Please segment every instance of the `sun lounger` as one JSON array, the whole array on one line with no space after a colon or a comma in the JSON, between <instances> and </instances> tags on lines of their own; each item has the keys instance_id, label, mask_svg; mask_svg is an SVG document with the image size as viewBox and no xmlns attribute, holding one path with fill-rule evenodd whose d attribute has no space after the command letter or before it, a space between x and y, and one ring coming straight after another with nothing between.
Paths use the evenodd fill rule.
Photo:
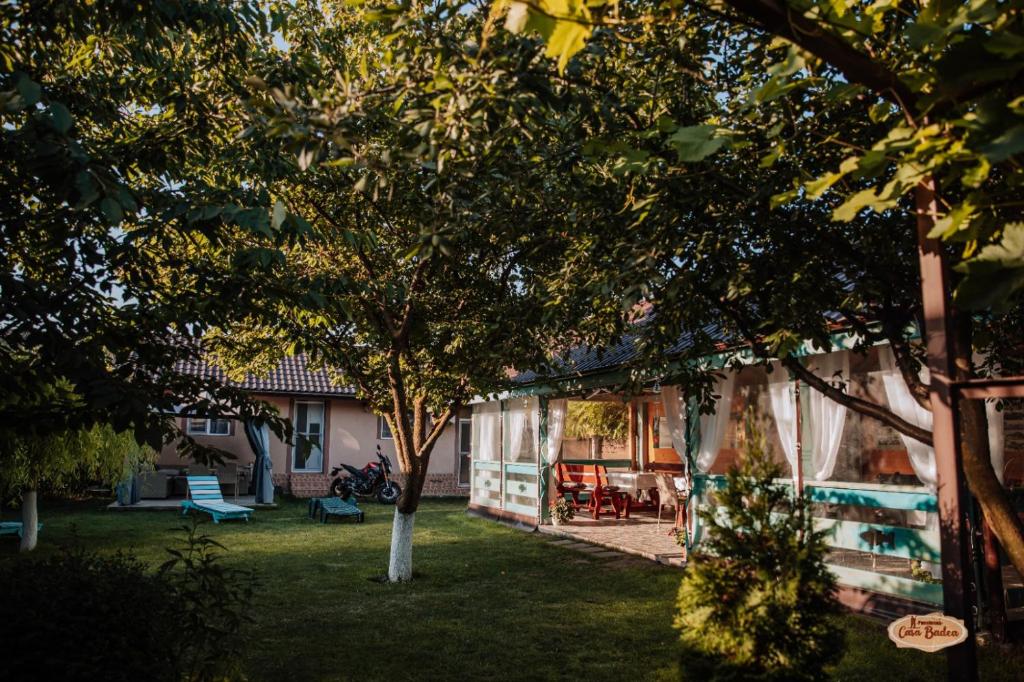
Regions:
<instances>
[{"instance_id":1,"label":"sun lounger","mask_svg":"<svg viewBox=\"0 0 1024 682\"><path fill-rule=\"evenodd\" d=\"M357 507L354 501L350 501L344 500L338 497L319 498L319 513L321 523L326 523L328 517L334 516L340 518L351 517L357 522L361 523L364 519L364 512Z\"/></svg>"},{"instance_id":2,"label":"sun lounger","mask_svg":"<svg viewBox=\"0 0 1024 682\"><path fill-rule=\"evenodd\" d=\"M181 506L183 515L192 509L208 513L212 516L214 523L218 523L222 520L241 518L248 521L254 510L245 507L225 502L221 494L220 485L216 476L191 476L187 477L190 499L183 502Z\"/></svg>"},{"instance_id":3,"label":"sun lounger","mask_svg":"<svg viewBox=\"0 0 1024 682\"><path fill-rule=\"evenodd\" d=\"M17 535L19 538L24 536L24 532L23 523L11 521L12 522L0 522L0 536L7 535ZM39 523L36 530L42 530L43 524Z\"/></svg>"}]
</instances>

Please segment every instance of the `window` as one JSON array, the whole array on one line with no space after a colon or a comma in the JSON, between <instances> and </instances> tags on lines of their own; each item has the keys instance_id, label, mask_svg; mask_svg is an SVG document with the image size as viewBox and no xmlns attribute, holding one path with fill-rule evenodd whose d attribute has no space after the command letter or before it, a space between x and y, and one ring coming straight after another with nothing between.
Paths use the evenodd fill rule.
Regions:
<instances>
[{"instance_id":1,"label":"window","mask_svg":"<svg viewBox=\"0 0 1024 682\"><path fill-rule=\"evenodd\" d=\"M470 485L471 457L472 433L472 419L459 419L458 424L458 453L459 457L458 486L465 487Z\"/></svg>"},{"instance_id":2,"label":"window","mask_svg":"<svg viewBox=\"0 0 1024 682\"><path fill-rule=\"evenodd\" d=\"M321 472L323 468L324 403L314 402L296 402L295 407L295 444L293 448L293 463L292 470L296 472Z\"/></svg>"},{"instance_id":3,"label":"window","mask_svg":"<svg viewBox=\"0 0 1024 682\"><path fill-rule=\"evenodd\" d=\"M188 418L187 433L193 435L226 436L231 434L231 425L230 420L217 418L213 419L197 418Z\"/></svg>"},{"instance_id":4,"label":"window","mask_svg":"<svg viewBox=\"0 0 1024 682\"><path fill-rule=\"evenodd\" d=\"M386 419L382 416L378 414L377 421L378 425L377 432L377 438L380 440L393 440L394 437ZM433 428L433 417L428 414L427 416L426 427L427 431ZM410 423L413 418L411 411L409 414Z\"/></svg>"},{"instance_id":5,"label":"window","mask_svg":"<svg viewBox=\"0 0 1024 682\"><path fill-rule=\"evenodd\" d=\"M383 440L393 440L393 436L389 426L386 420L383 416L378 416L377 420L378 422L378 439Z\"/></svg>"}]
</instances>

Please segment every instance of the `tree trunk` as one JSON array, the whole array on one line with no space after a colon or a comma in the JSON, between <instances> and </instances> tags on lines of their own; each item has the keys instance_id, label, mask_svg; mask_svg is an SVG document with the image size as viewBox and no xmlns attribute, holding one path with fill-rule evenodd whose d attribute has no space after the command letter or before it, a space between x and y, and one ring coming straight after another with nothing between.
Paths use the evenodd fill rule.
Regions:
<instances>
[{"instance_id":1,"label":"tree trunk","mask_svg":"<svg viewBox=\"0 0 1024 682\"><path fill-rule=\"evenodd\" d=\"M37 491L35 489L24 492L21 508L21 515L23 527L23 533L20 545L20 551L25 552L33 550L37 546L38 529Z\"/></svg>"},{"instance_id":2,"label":"tree trunk","mask_svg":"<svg viewBox=\"0 0 1024 682\"><path fill-rule=\"evenodd\" d=\"M1012 504L1007 491L999 480L992 465L988 433L989 427L984 401L961 399L958 404L960 413L961 451L965 478L969 489L977 499L987 523L1002 546L1017 571L1024 575L1024 528ZM956 317L956 362L958 373L957 380L965 380L973 377L973 321L970 315L961 314Z\"/></svg>"},{"instance_id":3,"label":"tree trunk","mask_svg":"<svg viewBox=\"0 0 1024 682\"><path fill-rule=\"evenodd\" d=\"M391 583L411 581L412 577L412 553L415 512L407 513L403 512L396 506L392 530L388 578Z\"/></svg>"},{"instance_id":4,"label":"tree trunk","mask_svg":"<svg viewBox=\"0 0 1024 682\"><path fill-rule=\"evenodd\" d=\"M962 438L961 442L964 471L968 486L977 499L987 522L1017 571L1024 576L1024 528L1012 505L1005 489L999 481L991 464L989 453L987 422L983 401L977 400L960 400Z\"/></svg>"}]
</instances>

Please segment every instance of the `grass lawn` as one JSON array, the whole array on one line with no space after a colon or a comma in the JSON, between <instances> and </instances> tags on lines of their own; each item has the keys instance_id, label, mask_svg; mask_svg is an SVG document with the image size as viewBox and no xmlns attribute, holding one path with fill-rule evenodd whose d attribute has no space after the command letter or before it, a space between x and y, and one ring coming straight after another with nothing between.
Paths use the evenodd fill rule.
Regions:
<instances>
[{"instance_id":1,"label":"grass lawn","mask_svg":"<svg viewBox=\"0 0 1024 682\"><path fill-rule=\"evenodd\" d=\"M229 549L224 562L256 569L263 585L253 607L255 618L246 668L250 680L543 679L576 677L601 680L675 678L675 635L671 624L680 571L633 558L597 558L553 545L549 538L466 516L464 500L424 501L416 521L414 561L418 579L407 585L386 585L372 580L386 571L392 509L366 503L366 524L319 524L305 519L306 502L286 500L278 510L256 512L253 523L226 522L204 528ZM56 544L76 542L103 552L131 548L138 557L155 565L163 560L181 518L169 512L106 512L96 500L42 507L39 555L53 551ZM838 680L944 680L944 656L894 648L876 622L850 616L844 618L850 649L834 675ZM1024 659L989 649L983 652L983 679L1021 679ZM18 560L15 541L0 544L1 561Z\"/></svg>"}]
</instances>

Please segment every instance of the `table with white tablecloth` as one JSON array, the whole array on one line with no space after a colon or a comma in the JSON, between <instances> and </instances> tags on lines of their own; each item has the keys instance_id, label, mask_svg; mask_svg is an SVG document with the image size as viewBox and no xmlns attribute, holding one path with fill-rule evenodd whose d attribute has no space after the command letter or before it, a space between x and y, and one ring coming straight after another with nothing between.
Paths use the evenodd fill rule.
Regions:
<instances>
[{"instance_id":1,"label":"table with white tablecloth","mask_svg":"<svg viewBox=\"0 0 1024 682\"><path fill-rule=\"evenodd\" d=\"M622 492L629 494L633 500L637 499L640 492L646 491L657 487L657 478L658 474L654 473L638 472L609 472L606 474L608 485L615 486Z\"/></svg>"}]
</instances>

